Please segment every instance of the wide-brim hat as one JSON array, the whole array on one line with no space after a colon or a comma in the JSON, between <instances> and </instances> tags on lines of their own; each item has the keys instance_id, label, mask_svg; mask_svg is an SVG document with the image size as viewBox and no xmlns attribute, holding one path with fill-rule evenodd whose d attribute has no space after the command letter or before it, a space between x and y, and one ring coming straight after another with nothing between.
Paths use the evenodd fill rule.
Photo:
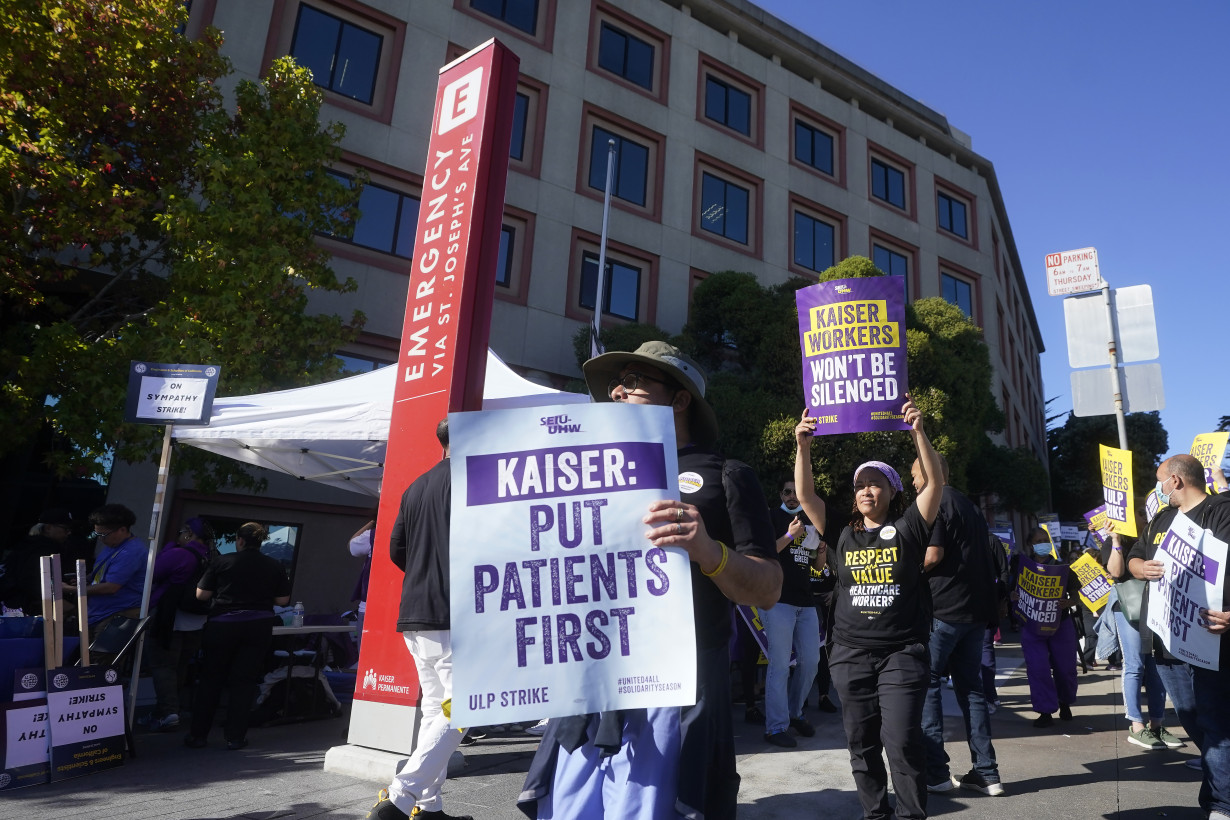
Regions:
<instances>
[{"instance_id":1,"label":"wide-brim hat","mask_svg":"<svg viewBox=\"0 0 1230 820\"><path fill-rule=\"evenodd\" d=\"M601 402L613 401L606 389L611 381L617 379L624 368L631 363L641 363L654 367L669 376L692 396L689 427L692 438L699 444L712 444L717 440L718 428L715 412L705 398L707 379L705 373L693 359L674 346L662 341L651 341L643 344L633 352L619 351L602 354L587 361L582 367L588 391L595 400Z\"/></svg>"}]
</instances>

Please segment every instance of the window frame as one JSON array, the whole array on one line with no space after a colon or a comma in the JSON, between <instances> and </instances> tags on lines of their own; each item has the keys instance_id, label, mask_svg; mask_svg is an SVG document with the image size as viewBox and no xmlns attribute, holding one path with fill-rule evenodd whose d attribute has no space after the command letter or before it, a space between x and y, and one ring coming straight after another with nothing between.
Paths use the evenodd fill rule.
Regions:
<instances>
[{"instance_id":1,"label":"window frame","mask_svg":"<svg viewBox=\"0 0 1230 820\"><path fill-rule=\"evenodd\" d=\"M600 202L604 199L603 192L590 186L589 177L593 146L593 128L597 126L622 138L636 143L648 149L646 168L646 202L643 206L612 194L611 202L613 207L655 220L661 217L665 169L665 136L603 109L587 103L583 107L576 186L577 193Z\"/></svg>"},{"instance_id":2,"label":"window frame","mask_svg":"<svg viewBox=\"0 0 1230 820\"><path fill-rule=\"evenodd\" d=\"M943 277L948 276L970 286L971 309L970 320L980 328L985 328L982 312L981 276L971 270L945 259L941 258L938 261L938 271L939 295L943 299ZM985 339L985 329L983 335Z\"/></svg>"},{"instance_id":3,"label":"window frame","mask_svg":"<svg viewBox=\"0 0 1230 820\"><path fill-rule=\"evenodd\" d=\"M372 104L367 104L320 86L326 104L387 125L391 124L406 37L406 22L351 0L281 0L274 4L261 63L261 76L268 73L274 59L280 56L289 55L301 7L306 6L385 37L377 65Z\"/></svg>"},{"instance_id":4,"label":"window frame","mask_svg":"<svg viewBox=\"0 0 1230 820\"><path fill-rule=\"evenodd\" d=\"M846 188L846 175L845 170L846 150L845 127L792 100L789 113L789 160L792 165L842 188ZM811 129L825 134L833 140L833 173L828 173L797 158L796 127L797 121Z\"/></svg>"},{"instance_id":5,"label":"window frame","mask_svg":"<svg viewBox=\"0 0 1230 820\"><path fill-rule=\"evenodd\" d=\"M668 104L670 53L670 37L665 33L606 3L598 3L591 18L587 63L588 70L664 105ZM609 70L600 65L602 24L609 25L626 35L642 40L652 47L654 52L654 64L651 74L651 86L647 88L618 73Z\"/></svg>"},{"instance_id":6,"label":"window frame","mask_svg":"<svg viewBox=\"0 0 1230 820\"><path fill-rule=\"evenodd\" d=\"M867 191L868 199L889 211L906 217L913 221L917 221L915 170L914 164L894 153L868 140L867 174ZM880 198L874 194L874 162L878 162L903 174L903 206L899 207L888 200Z\"/></svg>"},{"instance_id":7,"label":"window frame","mask_svg":"<svg viewBox=\"0 0 1230 820\"><path fill-rule=\"evenodd\" d=\"M711 156L696 151L694 164L693 187L693 209L692 232L695 236L758 259L762 259L763 231L761 223L764 209L763 202L764 183L760 178L752 176ZM748 188L748 243L742 243L702 227L703 176L706 172L731 184Z\"/></svg>"},{"instance_id":8,"label":"window frame","mask_svg":"<svg viewBox=\"0 0 1230 820\"><path fill-rule=\"evenodd\" d=\"M938 177L934 177L935 187L936 231L941 234L959 243L978 249L977 210L976 198L969 192ZM940 199L941 195L959 203L965 207L966 213L966 226L967 236L963 237L958 233L942 227L940 223ZM992 244L998 245L997 241Z\"/></svg>"},{"instance_id":9,"label":"window frame","mask_svg":"<svg viewBox=\"0 0 1230 820\"><path fill-rule=\"evenodd\" d=\"M921 298L921 279L919 269L919 250L917 246L904 242L896 237L873 227L869 228L868 245L870 256L874 264L875 245L880 245L891 251L906 257L909 269L906 279L906 301L908 302Z\"/></svg>"},{"instance_id":10,"label":"window frame","mask_svg":"<svg viewBox=\"0 0 1230 820\"><path fill-rule=\"evenodd\" d=\"M763 150L764 130L764 110L765 88L763 84L700 52L698 64L696 120L718 131L757 148ZM726 85L749 95L749 134L745 134L719 121L709 118L706 113L706 100L707 80L711 75Z\"/></svg>"},{"instance_id":11,"label":"window frame","mask_svg":"<svg viewBox=\"0 0 1230 820\"><path fill-rule=\"evenodd\" d=\"M475 8L471 4L472 0L453 0L453 8L500 31L533 44L544 51L551 52L555 29L557 0L537 0L536 27L535 32L528 32L507 22L502 19Z\"/></svg>"},{"instance_id":12,"label":"window frame","mask_svg":"<svg viewBox=\"0 0 1230 820\"><path fill-rule=\"evenodd\" d=\"M602 326L618 326L633 321L644 324L656 324L658 283L660 260L658 256L646 253L640 249L607 239L607 260L640 267L644 275L638 294L638 319L632 320L603 311ZM593 319L593 311L580 306L582 263L586 252L598 255L601 241L600 236L573 227L568 260L568 285L566 291L565 316L576 321L591 323Z\"/></svg>"},{"instance_id":13,"label":"window frame","mask_svg":"<svg viewBox=\"0 0 1230 820\"><path fill-rule=\"evenodd\" d=\"M847 257L847 221L845 216L816 202L792 193L788 205L789 222L788 261L788 269L793 273L804 278L817 278L822 271L806 267L796 262L796 239L795 222L796 214L800 214L809 218L829 225L833 230L833 266Z\"/></svg>"},{"instance_id":14,"label":"window frame","mask_svg":"<svg viewBox=\"0 0 1230 820\"><path fill-rule=\"evenodd\" d=\"M505 205L502 227L512 227L516 233L515 244L508 261L509 266L510 281L508 286L502 286L497 282L495 288L495 297L499 300L523 306L528 304L529 285L532 269L531 263L533 250L536 217L533 213Z\"/></svg>"},{"instance_id":15,"label":"window frame","mask_svg":"<svg viewBox=\"0 0 1230 820\"><path fill-rule=\"evenodd\" d=\"M418 198L421 206L423 178L392 166L344 151L339 161L328 169L333 172L350 175L360 168L369 174L372 183L400 194ZM316 240L323 243L334 257L368 265L409 276L411 272L413 255L405 257L333 236L322 234L315 234Z\"/></svg>"}]
</instances>

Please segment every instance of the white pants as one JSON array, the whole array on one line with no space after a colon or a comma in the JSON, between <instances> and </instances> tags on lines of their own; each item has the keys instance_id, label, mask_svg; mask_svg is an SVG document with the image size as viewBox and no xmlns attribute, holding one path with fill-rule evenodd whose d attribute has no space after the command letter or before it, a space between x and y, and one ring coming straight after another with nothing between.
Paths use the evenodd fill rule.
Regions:
<instances>
[{"instance_id":1,"label":"white pants","mask_svg":"<svg viewBox=\"0 0 1230 820\"><path fill-rule=\"evenodd\" d=\"M451 697L451 643L449 630L406 631L402 634L416 666L421 692L421 716L419 734L412 754L388 788L391 801L408 815L416 805L427 811L442 810L440 790L446 778L449 759L460 743L462 733L453 729L442 713L441 703Z\"/></svg>"}]
</instances>

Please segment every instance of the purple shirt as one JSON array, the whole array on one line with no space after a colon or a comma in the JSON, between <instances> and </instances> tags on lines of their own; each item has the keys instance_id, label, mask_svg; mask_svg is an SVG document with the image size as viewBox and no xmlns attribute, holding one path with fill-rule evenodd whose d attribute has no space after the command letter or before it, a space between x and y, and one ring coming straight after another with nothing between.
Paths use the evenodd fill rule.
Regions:
<instances>
[{"instance_id":1,"label":"purple shirt","mask_svg":"<svg viewBox=\"0 0 1230 820\"><path fill-rule=\"evenodd\" d=\"M207 559L208 555L206 547L198 541L194 540L184 546L173 542L164 547L156 559L150 603L151 610L156 606L164 592L172 585L190 580L197 567L200 560Z\"/></svg>"}]
</instances>

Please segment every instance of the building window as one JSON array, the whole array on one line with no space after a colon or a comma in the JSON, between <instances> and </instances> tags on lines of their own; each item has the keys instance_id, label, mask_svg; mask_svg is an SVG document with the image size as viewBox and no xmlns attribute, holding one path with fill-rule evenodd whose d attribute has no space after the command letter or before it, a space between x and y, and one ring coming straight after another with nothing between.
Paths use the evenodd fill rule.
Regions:
<instances>
[{"instance_id":1,"label":"building window","mask_svg":"<svg viewBox=\"0 0 1230 820\"><path fill-rule=\"evenodd\" d=\"M794 264L818 273L832 267L836 261L836 228L828 222L816 218L797 210L793 213L793 258Z\"/></svg>"},{"instance_id":2,"label":"building window","mask_svg":"<svg viewBox=\"0 0 1230 820\"><path fill-rule=\"evenodd\" d=\"M640 38L628 33L606 21L601 21L599 36L598 61L599 67L647 90L652 90L654 86L655 49L653 45Z\"/></svg>"},{"instance_id":3,"label":"building window","mask_svg":"<svg viewBox=\"0 0 1230 820\"><path fill-rule=\"evenodd\" d=\"M496 271L495 285L506 288L510 287L512 279L512 265L513 255L516 245L516 230L514 226L504 225L501 231Z\"/></svg>"},{"instance_id":4,"label":"building window","mask_svg":"<svg viewBox=\"0 0 1230 820\"><path fill-rule=\"evenodd\" d=\"M834 176L834 158L835 138L827 132L820 130L796 118L794 122L794 158L804 164L831 176Z\"/></svg>"},{"instance_id":5,"label":"building window","mask_svg":"<svg viewBox=\"0 0 1230 820\"><path fill-rule=\"evenodd\" d=\"M873 262L877 268L889 275L896 276L901 276L906 284L906 299L909 300L909 257L893 249L877 243L873 245Z\"/></svg>"},{"instance_id":6,"label":"building window","mask_svg":"<svg viewBox=\"0 0 1230 820\"><path fill-rule=\"evenodd\" d=\"M706 171L702 173L700 227L704 230L742 244L749 244L749 224L750 192L745 188Z\"/></svg>"},{"instance_id":7,"label":"building window","mask_svg":"<svg viewBox=\"0 0 1230 820\"><path fill-rule=\"evenodd\" d=\"M970 283L947 273L941 272L941 295L943 299L960 308L969 318L973 319L973 288Z\"/></svg>"},{"instance_id":8,"label":"building window","mask_svg":"<svg viewBox=\"0 0 1230 820\"><path fill-rule=\"evenodd\" d=\"M752 99L750 94L713 75L706 75L705 82L704 113L706 118L732 129L751 138Z\"/></svg>"},{"instance_id":9,"label":"building window","mask_svg":"<svg viewBox=\"0 0 1230 820\"><path fill-rule=\"evenodd\" d=\"M623 261L613 259L608 256L606 263L606 274L604 278L603 313L634 321L638 320L641 286L641 268ZM587 251L582 254L582 266L579 299L580 307L592 311L595 305L598 279L597 275L599 257L597 253Z\"/></svg>"},{"instance_id":10,"label":"building window","mask_svg":"<svg viewBox=\"0 0 1230 820\"><path fill-rule=\"evenodd\" d=\"M510 145L510 159L520 161L525 160L525 155L530 98L528 94L518 91L515 97L513 117L512 134Z\"/></svg>"},{"instance_id":11,"label":"building window","mask_svg":"<svg viewBox=\"0 0 1230 820\"><path fill-rule=\"evenodd\" d=\"M956 235L963 239L968 239L967 208L964 202L940 190L937 194L938 223L940 228Z\"/></svg>"},{"instance_id":12,"label":"building window","mask_svg":"<svg viewBox=\"0 0 1230 820\"><path fill-rule=\"evenodd\" d=\"M642 207L646 206L649 173L650 149L639 143L594 124L592 131L588 183L591 188L601 192L605 191L609 141L615 141L615 159L612 178L612 195Z\"/></svg>"},{"instance_id":13,"label":"building window","mask_svg":"<svg viewBox=\"0 0 1230 820\"><path fill-rule=\"evenodd\" d=\"M902 210L906 210L905 179L905 174L902 170L879 159L873 158L871 164L872 195L876 198L888 203Z\"/></svg>"},{"instance_id":14,"label":"building window","mask_svg":"<svg viewBox=\"0 0 1230 820\"><path fill-rule=\"evenodd\" d=\"M347 241L352 244L410 259L413 252L420 202L419 198L375 183L369 183L362 191L358 205L360 215L354 226L353 236ZM330 174L349 185L349 177L336 172Z\"/></svg>"},{"instance_id":15,"label":"building window","mask_svg":"<svg viewBox=\"0 0 1230 820\"><path fill-rule=\"evenodd\" d=\"M380 35L307 5L300 5L290 52L298 62L311 70L314 83L333 92L367 104L373 101L383 39Z\"/></svg>"},{"instance_id":16,"label":"building window","mask_svg":"<svg viewBox=\"0 0 1230 820\"><path fill-rule=\"evenodd\" d=\"M354 375L374 371L393 363L386 360L377 359L364 355L339 353L335 355L342 365L343 374Z\"/></svg>"},{"instance_id":17,"label":"building window","mask_svg":"<svg viewBox=\"0 0 1230 820\"><path fill-rule=\"evenodd\" d=\"M470 0L470 7L477 11L497 19L508 25L532 36L537 33L538 23L538 0Z\"/></svg>"}]
</instances>

